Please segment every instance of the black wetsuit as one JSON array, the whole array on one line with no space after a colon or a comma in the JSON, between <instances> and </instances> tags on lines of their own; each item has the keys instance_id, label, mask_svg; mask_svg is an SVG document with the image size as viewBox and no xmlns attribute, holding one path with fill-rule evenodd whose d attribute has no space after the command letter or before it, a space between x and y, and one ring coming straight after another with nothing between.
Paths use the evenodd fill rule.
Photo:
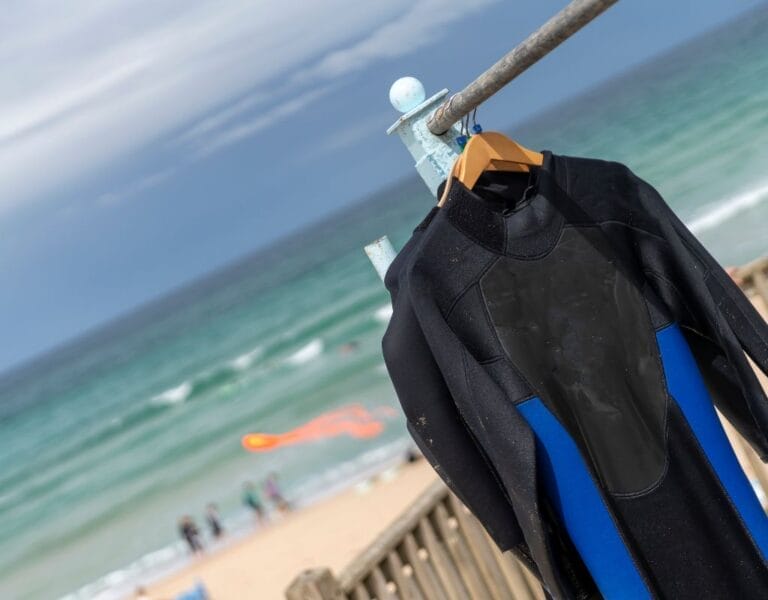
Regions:
<instances>
[{"instance_id":1,"label":"black wetsuit","mask_svg":"<svg viewBox=\"0 0 768 600\"><path fill-rule=\"evenodd\" d=\"M618 163L546 155L533 187L526 174L485 173L472 192L454 181L445 208L431 211L386 274L394 311L384 342L385 359L415 441L449 486L470 507L502 549L511 549L533 567L555 598L588 597L595 587L607 598L761 598L768 595L768 521L732 453L714 411L713 402L763 457L768 456L768 402L743 353L768 372L768 327L735 284L674 215L655 190Z\"/></svg>"}]
</instances>

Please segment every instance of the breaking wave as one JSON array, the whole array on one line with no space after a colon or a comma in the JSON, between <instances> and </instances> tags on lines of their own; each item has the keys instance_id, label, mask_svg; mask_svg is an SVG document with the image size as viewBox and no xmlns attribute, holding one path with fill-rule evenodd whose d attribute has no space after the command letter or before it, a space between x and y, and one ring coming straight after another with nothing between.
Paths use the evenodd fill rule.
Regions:
<instances>
[{"instance_id":1,"label":"breaking wave","mask_svg":"<svg viewBox=\"0 0 768 600\"><path fill-rule=\"evenodd\" d=\"M263 351L262 347L257 347L250 351L240 355L231 361L230 364L233 368L239 371L246 370L262 355Z\"/></svg>"},{"instance_id":2,"label":"breaking wave","mask_svg":"<svg viewBox=\"0 0 768 600\"><path fill-rule=\"evenodd\" d=\"M391 304L382 305L382 306L375 310L374 315L375 320L384 323L388 323L393 313L393 309Z\"/></svg>"},{"instance_id":3,"label":"breaking wave","mask_svg":"<svg viewBox=\"0 0 768 600\"><path fill-rule=\"evenodd\" d=\"M319 338L315 338L286 358L285 363L292 365L301 365L309 362L321 355L324 349L324 342Z\"/></svg>"},{"instance_id":4,"label":"breaking wave","mask_svg":"<svg viewBox=\"0 0 768 600\"><path fill-rule=\"evenodd\" d=\"M181 544L177 542L148 553L123 568L112 571L76 591L65 596L59 600L121 600L130 596L135 589L138 582L142 579L151 581L175 571L181 566L190 562Z\"/></svg>"},{"instance_id":5,"label":"breaking wave","mask_svg":"<svg viewBox=\"0 0 768 600\"><path fill-rule=\"evenodd\" d=\"M192 382L186 381L177 386L167 390L151 399L152 404L165 405L175 405L183 402L188 399L194 389Z\"/></svg>"},{"instance_id":6,"label":"breaking wave","mask_svg":"<svg viewBox=\"0 0 768 600\"><path fill-rule=\"evenodd\" d=\"M217 367L204 371L176 386L166 390L150 399L151 404L159 406L171 406L180 404L193 397L203 392L220 385L229 383L237 378L241 372L248 370L262 355L264 350L260 347L256 347Z\"/></svg>"},{"instance_id":7,"label":"breaking wave","mask_svg":"<svg viewBox=\"0 0 768 600\"><path fill-rule=\"evenodd\" d=\"M697 234L713 228L730 219L746 209L750 208L768 200L768 183L765 183L750 190L719 202L713 209L691 220L687 225L692 232Z\"/></svg>"}]
</instances>

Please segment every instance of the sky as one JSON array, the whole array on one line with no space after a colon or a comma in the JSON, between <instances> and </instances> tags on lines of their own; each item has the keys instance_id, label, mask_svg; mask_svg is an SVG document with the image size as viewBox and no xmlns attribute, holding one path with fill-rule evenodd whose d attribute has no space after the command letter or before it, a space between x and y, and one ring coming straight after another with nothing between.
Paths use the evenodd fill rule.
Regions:
<instances>
[{"instance_id":1,"label":"sky","mask_svg":"<svg viewBox=\"0 0 768 600\"><path fill-rule=\"evenodd\" d=\"M0 372L139 305L189 282L413 173L412 159L398 139L385 136L385 130L399 116L388 102L388 88L396 78L410 74L422 80L429 95L445 87L456 92L567 3L547 0L391 0L385 2L280 0L100 0L6 0L0 18L0 284ZM760 2L745 0L623 0L480 108L477 119L487 128L503 129L739 15Z\"/></svg>"}]
</instances>

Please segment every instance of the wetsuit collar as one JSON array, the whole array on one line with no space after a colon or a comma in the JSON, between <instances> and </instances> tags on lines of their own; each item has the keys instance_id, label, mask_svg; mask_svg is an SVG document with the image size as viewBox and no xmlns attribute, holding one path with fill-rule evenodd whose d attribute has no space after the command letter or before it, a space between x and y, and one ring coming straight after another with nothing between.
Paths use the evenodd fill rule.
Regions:
<instances>
[{"instance_id":1,"label":"wetsuit collar","mask_svg":"<svg viewBox=\"0 0 768 600\"><path fill-rule=\"evenodd\" d=\"M467 188L459 181L453 180L445 206L447 217L456 227L485 247L495 252L512 256L529 257L545 254L553 248L559 237L564 221L563 213L558 208L567 197L567 172L563 161L546 150L543 163L539 169L535 193L512 209L504 211L494 210L480 194Z\"/></svg>"}]
</instances>

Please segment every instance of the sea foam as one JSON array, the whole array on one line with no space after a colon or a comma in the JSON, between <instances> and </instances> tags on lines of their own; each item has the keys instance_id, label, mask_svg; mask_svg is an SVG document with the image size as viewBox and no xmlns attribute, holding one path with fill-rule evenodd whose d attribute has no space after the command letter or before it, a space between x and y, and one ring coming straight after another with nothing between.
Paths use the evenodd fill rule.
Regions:
<instances>
[{"instance_id":1,"label":"sea foam","mask_svg":"<svg viewBox=\"0 0 768 600\"><path fill-rule=\"evenodd\" d=\"M257 347L252 350L238 356L230 362L231 366L236 370L241 371L248 369L261 355L263 351L262 347Z\"/></svg>"},{"instance_id":2,"label":"sea foam","mask_svg":"<svg viewBox=\"0 0 768 600\"><path fill-rule=\"evenodd\" d=\"M378 322L388 323L391 318L393 311L392 305L388 303L388 304L383 305L375 310L374 315L375 320L380 321Z\"/></svg>"},{"instance_id":3,"label":"sea foam","mask_svg":"<svg viewBox=\"0 0 768 600\"><path fill-rule=\"evenodd\" d=\"M193 390L193 386L191 382L185 380L183 383L175 387L171 388L152 398L152 403L163 405L173 405L182 403L189 397Z\"/></svg>"},{"instance_id":4,"label":"sea foam","mask_svg":"<svg viewBox=\"0 0 768 600\"><path fill-rule=\"evenodd\" d=\"M750 190L726 199L719 201L714 208L698 217L694 218L688 224L689 229L695 234L711 229L732 218L744 210L760 204L768 199L768 183L763 183Z\"/></svg>"},{"instance_id":5,"label":"sea foam","mask_svg":"<svg viewBox=\"0 0 768 600\"><path fill-rule=\"evenodd\" d=\"M179 570L183 566L190 563L190 559L184 548L183 544L177 541L159 549L148 553L122 568L116 569L85 585L76 591L64 596L59 600L122 600L130 596L138 584L152 582Z\"/></svg>"},{"instance_id":6,"label":"sea foam","mask_svg":"<svg viewBox=\"0 0 768 600\"><path fill-rule=\"evenodd\" d=\"M285 363L293 365L300 365L311 361L318 357L324 351L324 344L322 340L318 338L315 338L286 358Z\"/></svg>"}]
</instances>

